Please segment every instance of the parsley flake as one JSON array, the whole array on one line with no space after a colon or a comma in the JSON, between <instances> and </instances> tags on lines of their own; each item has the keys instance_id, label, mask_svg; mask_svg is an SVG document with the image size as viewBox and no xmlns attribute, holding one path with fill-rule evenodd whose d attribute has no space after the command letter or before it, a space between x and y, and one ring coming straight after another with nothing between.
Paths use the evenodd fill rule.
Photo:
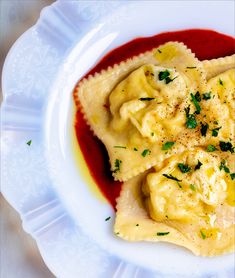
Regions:
<instances>
[{"instance_id":1,"label":"parsley flake","mask_svg":"<svg viewBox=\"0 0 235 278\"><path fill-rule=\"evenodd\" d=\"M163 52L159 49L156 50L160 53L161 53Z\"/></svg>"},{"instance_id":2,"label":"parsley flake","mask_svg":"<svg viewBox=\"0 0 235 278\"><path fill-rule=\"evenodd\" d=\"M217 137L218 135L218 131L223 127L220 127L212 129L212 135L213 137Z\"/></svg>"},{"instance_id":3,"label":"parsley flake","mask_svg":"<svg viewBox=\"0 0 235 278\"><path fill-rule=\"evenodd\" d=\"M230 176L233 181L235 178L235 173L231 173Z\"/></svg>"},{"instance_id":4,"label":"parsley flake","mask_svg":"<svg viewBox=\"0 0 235 278\"><path fill-rule=\"evenodd\" d=\"M190 184L190 188L192 191L196 191L196 186L194 184Z\"/></svg>"},{"instance_id":5,"label":"parsley flake","mask_svg":"<svg viewBox=\"0 0 235 278\"><path fill-rule=\"evenodd\" d=\"M198 67L194 66L188 66L185 68L190 69L194 69Z\"/></svg>"},{"instance_id":6,"label":"parsley flake","mask_svg":"<svg viewBox=\"0 0 235 278\"><path fill-rule=\"evenodd\" d=\"M133 149L134 151L138 151L138 150L135 146Z\"/></svg>"},{"instance_id":7,"label":"parsley flake","mask_svg":"<svg viewBox=\"0 0 235 278\"><path fill-rule=\"evenodd\" d=\"M155 235L160 236L164 236L169 234L171 232L157 232L157 234Z\"/></svg>"},{"instance_id":8,"label":"parsley flake","mask_svg":"<svg viewBox=\"0 0 235 278\"><path fill-rule=\"evenodd\" d=\"M221 151L225 152L227 151L231 151L229 152L234 153L234 148L231 143L232 142L228 142L220 141L219 144Z\"/></svg>"},{"instance_id":9,"label":"parsley flake","mask_svg":"<svg viewBox=\"0 0 235 278\"><path fill-rule=\"evenodd\" d=\"M200 232L202 239L206 239L206 235L201 229Z\"/></svg>"},{"instance_id":10,"label":"parsley flake","mask_svg":"<svg viewBox=\"0 0 235 278\"><path fill-rule=\"evenodd\" d=\"M113 171L115 173L121 170L120 169L120 168L122 161L118 159L115 160L115 166L114 164L115 168Z\"/></svg>"},{"instance_id":11,"label":"parsley flake","mask_svg":"<svg viewBox=\"0 0 235 278\"><path fill-rule=\"evenodd\" d=\"M108 217L104 220L107 221L111 219L111 217Z\"/></svg>"},{"instance_id":12,"label":"parsley flake","mask_svg":"<svg viewBox=\"0 0 235 278\"><path fill-rule=\"evenodd\" d=\"M136 224L136 226L139 226L139 224Z\"/></svg>"},{"instance_id":13,"label":"parsley flake","mask_svg":"<svg viewBox=\"0 0 235 278\"><path fill-rule=\"evenodd\" d=\"M221 171L223 169L226 173L230 173L230 171L228 167L226 165L226 161L224 160L222 161L221 162L219 168Z\"/></svg>"},{"instance_id":14,"label":"parsley flake","mask_svg":"<svg viewBox=\"0 0 235 278\"><path fill-rule=\"evenodd\" d=\"M201 101L201 96L199 91L197 91L195 95L196 100L199 102Z\"/></svg>"},{"instance_id":15,"label":"parsley flake","mask_svg":"<svg viewBox=\"0 0 235 278\"><path fill-rule=\"evenodd\" d=\"M198 162L194 169L195 170L201 169L199 168L203 165L198 159Z\"/></svg>"},{"instance_id":16,"label":"parsley flake","mask_svg":"<svg viewBox=\"0 0 235 278\"><path fill-rule=\"evenodd\" d=\"M224 160L222 160L219 167L220 171L223 169L225 173L229 174L230 172L229 168L226 166L226 161ZM233 181L235 178L235 173L231 173L230 176Z\"/></svg>"},{"instance_id":17,"label":"parsley flake","mask_svg":"<svg viewBox=\"0 0 235 278\"><path fill-rule=\"evenodd\" d=\"M31 140L26 143L29 147L31 145L32 141L32 140Z\"/></svg>"},{"instance_id":18,"label":"parsley flake","mask_svg":"<svg viewBox=\"0 0 235 278\"><path fill-rule=\"evenodd\" d=\"M213 145L209 144L211 145L208 145L206 150L208 151L206 152L212 152L217 150L217 148Z\"/></svg>"},{"instance_id":19,"label":"parsley flake","mask_svg":"<svg viewBox=\"0 0 235 278\"><path fill-rule=\"evenodd\" d=\"M200 114L201 108L198 102L200 102L196 99L202 99L200 98L202 97L199 98L197 95L197 98L195 94L194 96L192 93L190 95L192 99L191 100L193 103L196 109L195 113L198 114ZM199 93L198 91L197 93ZM199 95L200 97L200 94Z\"/></svg>"},{"instance_id":20,"label":"parsley flake","mask_svg":"<svg viewBox=\"0 0 235 278\"><path fill-rule=\"evenodd\" d=\"M179 163L177 164L179 165L177 165L180 170L182 173L186 173L190 171L191 170L191 166L190 168L187 164Z\"/></svg>"},{"instance_id":21,"label":"parsley flake","mask_svg":"<svg viewBox=\"0 0 235 278\"><path fill-rule=\"evenodd\" d=\"M150 155L151 151L149 149L145 149L141 154L144 158L147 154Z\"/></svg>"},{"instance_id":22,"label":"parsley flake","mask_svg":"<svg viewBox=\"0 0 235 278\"><path fill-rule=\"evenodd\" d=\"M200 129L201 135L205 137L208 129L209 127L210 126L206 123L207 124L202 124L201 122L201 128Z\"/></svg>"},{"instance_id":23,"label":"parsley flake","mask_svg":"<svg viewBox=\"0 0 235 278\"><path fill-rule=\"evenodd\" d=\"M222 86L223 86L223 82L220 78L219 80L219 84Z\"/></svg>"},{"instance_id":24,"label":"parsley flake","mask_svg":"<svg viewBox=\"0 0 235 278\"><path fill-rule=\"evenodd\" d=\"M179 76L174 77L173 79L169 78L166 78L166 84L167 84L171 82L177 78Z\"/></svg>"},{"instance_id":25,"label":"parsley flake","mask_svg":"<svg viewBox=\"0 0 235 278\"><path fill-rule=\"evenodd\" d=\"M197 124L197 122L194 114L190 114L189 112L190 110L190 106L188 106L188 107L184 109L186 114L186 127L190 129L192 129L196 128Z\"/></svg>"},{"instance_id":26,"label":"parsley flake","mask_svg":"<svg viewBox=\"0 0 235 278\"><path fill-rule=\"evenodd\" d=\"M197 125L196 119L194 115L195 114L189 114L187 118L186 124L187 128L194 129Z\"/></svg>"},{"instance_id":27,"label":"parsley flake","mask_svg":"<svg viewBox=\"0 0 235 278\"><path fill-rule=\"evenodd\" d=\"M160 81L164 80L168 77L170 76L170 72L167 70L163 71L160 71L158 75Z\"/></svg>"},{"instance_id":28,"label":"parsley flake","mask_svg":"<svg viewBox=\"0 0 235 278\"><path fill-rule=\"evenodd\" d=\"M178 77L173 78L173 79L168 76L170 76L170 72L167 70L163 71L160 71L158 75L159 80L161 81L165 80L166 85L167 84L171 82Z\"/></svg>"},{"instance_id":29,"label":"parsley flake","mask_svg":"<svg viewBox=\"0 0 235 278\"><path fill-rule=\"evenodd\" d=\"M172 148L172 146L176 143L174 142L169 141L165 143L164 143L162 147L162 150L167 150L171 148Z\"/></svg>"},{"instance_id":30,"label":"parsley flake","mask_svg":"<svg viewBox=\"0 0 235 278\"><path fill-rule=\"evenodd\" d=\"M140 101L150 101L156 99L153 97L142 97L144 98L139 98Z\"/></svg>"},{"instance_id":31,"label":"parsley flake","mask_svg":"<svg viewBox=\"0 0 235 278\"><path fill-rule=\"evenodd\" d=\"M167 175L169 174L163 174L163 176L169 179L174 180L178 182L181 182L183 180L180 180L172 175L171 174Z\"/></svg>"},{"instance_id":32,"label":"parsley flake","mask_svg":"<svg viewBox=\"0 0 235 278\"><path fill-rule=\"evenodd\" d=\"M124 146L114 146L114 148L119 148L126 149L128 147Z\"/></svg>"},{"instance_id":33,"label":"parsley flake","mask_svg":"<svg viewBox=\"0 0 235 278\"><path fill-rule=\"evenodd\" d=\"M177 181L177 186L178 184L179 188L182 188L182 184L181 186L180 182Z\"/></svg>"},{"instance_id":34,"label":"parsley flake","mask_svg":"<svg viewBox=\"0 0 235 278\"><path fill-rule=\"evenodd\" d=\"M212 99L211 98L211 92L207 92L203 94L202 95L204 100Z\"/></svg>"}]
</instances>

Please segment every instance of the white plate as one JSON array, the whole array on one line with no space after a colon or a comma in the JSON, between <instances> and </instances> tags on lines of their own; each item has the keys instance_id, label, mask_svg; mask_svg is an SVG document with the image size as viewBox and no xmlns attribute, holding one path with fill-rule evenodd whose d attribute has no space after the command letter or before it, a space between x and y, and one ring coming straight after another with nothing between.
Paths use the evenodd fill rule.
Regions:
<instances>
[{"instance_id":1,"label":"white plate","mask_svg":"<svg viewBox=\"0 0 235 278\"><path fill-rule=\"evenodd\" d=\"M36 25L27 32L15 43L6 60L3 73L3 84L4 102L2 106L2 122L3 182L2 193L21 215L24 227L36 240L45 261L57 277L128 277L151 277L157 275L164 277L204 277L208 276L219 277L233 277L234 254L212 258L203 258L195 256L185 249L167 243L129 243L115 237L112 233L113 217L107 222L103 220L109 216L115 216L111 206L101 198L97 198L89 185L92 181L85 166L79 168L75 154L73 126L74 111L72 91L77 81L108 51L136 37L153 35L165 31L193 28L207 28L216 30L234 36L234 3L229 1L186 1L95 2L60 1L45 9ZM32 140L30 147L25 143ZM80 156L78 149L76 155Z\"/></svg>"}]
</instances>

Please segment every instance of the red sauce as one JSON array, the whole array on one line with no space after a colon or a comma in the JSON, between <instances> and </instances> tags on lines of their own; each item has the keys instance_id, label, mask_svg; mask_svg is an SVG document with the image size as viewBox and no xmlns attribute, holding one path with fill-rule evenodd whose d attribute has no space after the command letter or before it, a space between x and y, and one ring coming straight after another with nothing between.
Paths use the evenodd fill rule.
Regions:
<instances>
[{"instance_id":1,"label":"red sauce","mask_svg":"<svg viewBox=\"0 0 235 278\"><path fill-rule=\"evenodd\" d=\"M231 55L235 53L235 39L226 35L221 34L214 31L208 30L193 29L189 30L162 33L151 37L143 38L137 38L111 51L92 69L87 73L85 77L96 72L100 72L101 70L139 54L152 49L168 41L177 41L182 42L188 46L196 55L199 60L210 59ZM116 199L119 195L122 183L114 181L111 174L108 155L104 146L100 140L93 135L83 118L81 112L77 111L75 124L76 136L85 160L89 168L90 172L101 191L115 209Z\"/></svg>"}]
</instances>

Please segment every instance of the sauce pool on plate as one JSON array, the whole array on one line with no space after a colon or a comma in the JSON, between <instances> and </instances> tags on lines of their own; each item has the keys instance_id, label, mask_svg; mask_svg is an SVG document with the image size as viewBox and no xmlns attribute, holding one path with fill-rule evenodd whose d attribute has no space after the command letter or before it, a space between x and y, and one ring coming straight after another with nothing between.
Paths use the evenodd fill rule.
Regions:
<instances>
[{"instance_id":1,"label":"sauce pool on plate","mask_svg":"<svg viewBox=\"0 0 235 278\"><path fill-rule=\"evenodd\" d=\"M148 51L159 46L169 41L175 41L182 42L194 52L199 60L211 59L216 58L223 57L234 54L235 50L235 42L234 38L228 36L214 31L208 30L193 29L189 30L162 33L151 37L143 38L137 38L111 51L94 67L84 77L112 66L141 53ZM84 158L92 176L100 190L113 207L115 208L116 204L116 199L120 193L122 182L114 181L110 169L108 154L104 146L98 138L93 135L93 133L85 121L80 110L78 110L76 114L75 125L76 137Z\"/></svg>"}]
</instances>

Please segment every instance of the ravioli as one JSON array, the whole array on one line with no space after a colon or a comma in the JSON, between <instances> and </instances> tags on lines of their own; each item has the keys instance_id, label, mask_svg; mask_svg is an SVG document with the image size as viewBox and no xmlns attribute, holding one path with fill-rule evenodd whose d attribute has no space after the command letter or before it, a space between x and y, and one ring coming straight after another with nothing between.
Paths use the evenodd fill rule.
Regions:
<instances>
[{"instance_id":1,"label":"ravioli","mask_svg":"<svg viewBox=\"0 0 235 278\"><path fill-rule=\"evenodd\" d=\"M190 142L185 135L188 131L185 127L185 108L190 97L190 91L204 90L206 83L205 73L198 59L181 43L171 42L163 45L158 48L115 66L95 76L82 81L78 87L76 97L81 104L85 117L95 134L105 145L109 155L112 173L116 180L124 181L154 166L157 162L163 160L174 152L181 151L185 148L190 148ZM176 145L166 153L162 151L162 145L168 141L176 141L179 134L184 134Z\"/></svg>"},{"instance_id":2,"label":"ravioli","mask_svg":"<svg viewBox=\"0 0 235 278\"><path fill-rule=\"evenodd\" d=\"M121 194L117 201L117 211L114 229L116 235L130 241L164 241L176 244L191 250L194 254L204 256L214 256L234 251L235 244L235 125L235 55L217 59L201 61L182 43L170 42L87 78L80 82L75 95L76 102L94 133L104 144L108 152L112 173L115 180L124 181Z\"/></svg>"},{"instance_id":3,"label":"ravioli","mask_svg":"<svg viewBox=\"0 0 235 278\"><path fill-rule=\"evenodd\" d=\"M186 151L178 155L176 155L164 161L164 165L158 166L154 168L147 173L141 175L125 183L121 195L118 200L116 220L114 230L117 235L125 239L136 241L142 240L151 241L165 241L177 244L187 248L197 255L208 256L212 256L230 252L234 249L235 227L234 215L235 211L233 206L235 201L235 183L231 178L230 174L225 172L224 169L220 169L221 159L218 154L210 154L201 149L195 149L193 152ZM189 170L182 173L179 167L182 164L187 165ZM235 169L233 164L227 164L234 171ZM200 160L200 167L196 167L198 164Z\"/></svg>"}]
</instances>

